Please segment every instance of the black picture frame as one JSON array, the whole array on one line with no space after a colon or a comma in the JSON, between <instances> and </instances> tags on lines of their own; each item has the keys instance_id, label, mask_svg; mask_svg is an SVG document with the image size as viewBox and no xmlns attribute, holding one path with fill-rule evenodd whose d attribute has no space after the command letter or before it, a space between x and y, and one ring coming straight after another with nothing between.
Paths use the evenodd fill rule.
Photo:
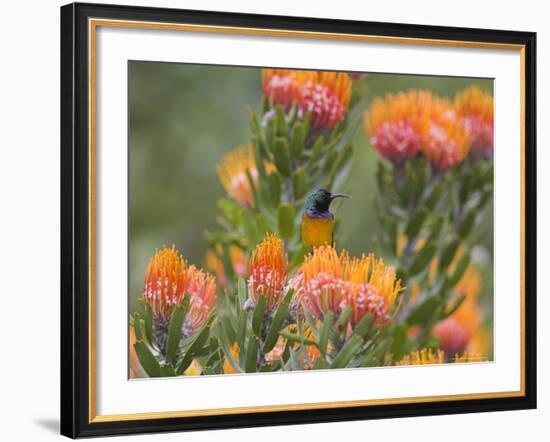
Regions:
<instances>
[{"instance_id":1,"label":"black picture frame","mask_svg":"<svg viewBox=\"0 0 550 442\"><path fill-rule=\"evenodd\" d=\"M72 438L124 434L247 427L448 414L536 408L536 126L536 33L524 32L320 19L109 5L81 4L75 3L61 7L61 434ZM365 406L361 407L327 408L313 410L279 411L192 417L184 417L96 422L90 421L89 369L89 246L89 156L87 147L89 134L88 65L88 21L90 17L124 20L302 31L321 33L336 33L521 45L524 49L524 77L525 105L524 146L524 287L525 293L524 396Z\"/></svg>"}]
</instances>

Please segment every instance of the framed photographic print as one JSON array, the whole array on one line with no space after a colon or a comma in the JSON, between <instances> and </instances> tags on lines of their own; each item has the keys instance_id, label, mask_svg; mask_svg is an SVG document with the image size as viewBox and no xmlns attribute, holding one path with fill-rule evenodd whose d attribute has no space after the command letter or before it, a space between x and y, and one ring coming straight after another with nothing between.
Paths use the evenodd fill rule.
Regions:
<instances>
[{"instance_id":1,"label":"framed photographic print","mask_svg":"<svg viewBox=\"0 0 550 442\"><path fill-rule=\"evenodd\" d=\"M62 215L61 252L61 433L72 437L288 424L534 408L536 404L535 33L71 3L61 8L61 176Z\"/></svg>"}]
</instances>

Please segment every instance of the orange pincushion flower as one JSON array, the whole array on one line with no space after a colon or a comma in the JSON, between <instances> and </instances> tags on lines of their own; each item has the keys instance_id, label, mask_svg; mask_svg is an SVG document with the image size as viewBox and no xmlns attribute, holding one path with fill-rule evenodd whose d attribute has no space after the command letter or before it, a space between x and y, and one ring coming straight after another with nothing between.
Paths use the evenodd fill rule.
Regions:
<instances>
[{"instance_id":1,"label":"orange pincushion flower","mask_svg":"<svg viewBox=\"0 0 550 442\"><path fill-rule=\"evenodd\" d=\"M164 248L156 252L150 261L146 273L143 297L144 301L151 306L155 317L165 322L169 321L174 310L186 293L190 296L190 302L183 329L184 336L190 336L204 324L214 304L216 292L215 280L212 276L193 266L189 266L182 256L174 247Z\"/></svg>"},{"instance_id":2,"label":"orange pincushion flower","mask_svg":"<svg viewBox=\"0 0 550 442\"><path fill-rule=\"evenodd\" d=\"M225 357L223 366L224 374L234 374L239 372L233 368L233 367L227 358L226 359ZM235 341L230 351L232 356L236 363L237 361L238 363L239 348L238 343L236 342Z\"/></svg>"},{"instance_id":3,"label":"orange pincushion flower","mask_svg":"<svg viewBox=\"0 0 550 442\"><path fill-rule=\"evenodd\" d=\"M454 108L458 117L462 119L464 125L469 131L472 144L472 153L480 157L487 158L491 158L493 154L494 144L494 107L493 98L490 94L483 92L478 86L473 86L466 89L455 97L454 104Z\"/></svg>"},{"instance_id":4,"label":"orange pincushion flower","mask_svg":"<svg viewBox=\"0 0 550 442\"><path fill-rule=\"evenodd\" d=\"M422 143L422 122L424 115L431 108L433 97L430 92L419 90L412 90L395 94L387 94L384 99L376 98L372 104L364 119L365 128L370 142L382 156L396 163L400 163L415 156L420 152Z\"/></svg>"},{"instance_id":5,"label":"orange pincushion flower","mask_svg":"<svg viewBox=\"0 0 550 442\"><path fill-rule=\"evenodd\" d=\"M448 100L440 99L433 99L428 111L423 117L422 126L422 146L424 154L432 166L439 171L447 171L462 161L469 152L471 145L470 133L468 129L464 124L462 119L455 113L451 104Z\"/></svg>"},{"instance_id":6,"label":"orange pincushion flower","mask_svg":"<svg viewBox=\"0 0 550 442\"><path fill-rule=\"evenodd\" d=\"M287 266L288 260L283 241L273 234L268 234L252 253L249 263L249 272L248 285L251 298L255 305L261 295L266 298L268 310L272 310L281 302L284 297L287 278Z\"/></svg>"},{"instance_id":7,"label":"orange pincushion flower","mask_svg":"<svg viewBox=\"0 0 550 442\"><path fill-rule=\"evenodd\" d=\"M467 351L460 355L455 355L454 360L455 363L460 363L479 362L483 362L487 361L487 360L486 356L480 354Z\"/></svg>"},{"instance_id":8,"label":"orange pincushion flower","mask_svg":"<svg viewBox=\"0 0 550 442\"><path fill-rule=\"evenodd\" d=\"M480 327L482 319L482 313L476 299L480 289L480 277L479 272L474 266L470 266L455 288L456 295L465 295L466 297L461 305L452 315L436 324L432 330L432 334L441 340L440 346L448 355L460 354L467 348L473 337Z\"/></svg>"},{"instance_id":9,"label":"orange pincushion flower","mask_svg":"<svg viewBox=\"0 0 550 442\"><path fill-rule=\"evenodd\" d=\"M432 334L441 340L440 347L449 354L454 354L461 353L466 347L470 339L471 335L467 328L453 317L449 317L435 324L432 330Z\"/></svg>"},{"instance_id":10,"label":"orange pincushion flower","mask_svg":"<svg viewBox=\"0 0 550 442\"><path fill-rule=\"evenodd\" d=\"M307 256L302 266L302 282L301 299L304 307L314 316L320 320L328 312L338 315L344 310L346 306L350 306L353 310L350 320L352 327L358 323L367 314L372 314L378 324L383 324L391 319L390 313L396 314L398 306L394 309L394 305L398 294L401 289L400 281L396 279L394 268L384 266L383 260L376 260L372 254L361 258L351 258L344 250L339 256L333 246L322 246L314 249L313 253Z\"/></svg>"},{"instance_id":11,"label":"orange pincushion flower","mask_svg":"<svg viewBox=\"0 0 550 442\"><path fill-rule=\"evenodd\" d=\"M245 147L241 146L225 155L221 163L216 168L219 179L229 195L243 207L254 207L255 203L253 191L248 174L255 186L258 180L258 172L255 160L252 146Z\"/></svg>"},{"instance_id":12,"label":"orange pincushion flower","mask_svg":"<svg viewBox=\"0 0 550 442\"><path fill-rule=\"evenodd\" d=\"M314 71L289 70L283 69L263 69L261 74L262 78L262 83L264 95L276 105L283 106L285 111L289 111L293 105L298 102L301 96L301 90L303 85L308 81L314 79L315 75Z\"/></svg>"},{"instance_id":13,"label":"orange pincushion flower","mask_svg":"<svg viewBox=\"0 0 550 442\"><path fill-rule=\"evenodd\" d=\"M435 354L431 349L424 348L418 351L413 352L409 355L405 355L401 361L394 363L398 366L415 365L426 365L441 364L445 362L445 355L443 351L438 348Z\"/></svg>"},{"instance_id":14,"label":"orange pincushion flower","mask_svg":"<svg viewBox=\"0 0 550 442\"><path fill-rule=\"evenodd\" d=\"M301 118L308 112L312 114L312 127L319 129L331 129L342 120L348 110L351 96L352 80L349 74L333 72L271 69L263 69L262 74L262 82L265 96L269 98L275 105L282 105L287 112L295 102L297 106L298 113Z\"/></svg>"}]
</instances>

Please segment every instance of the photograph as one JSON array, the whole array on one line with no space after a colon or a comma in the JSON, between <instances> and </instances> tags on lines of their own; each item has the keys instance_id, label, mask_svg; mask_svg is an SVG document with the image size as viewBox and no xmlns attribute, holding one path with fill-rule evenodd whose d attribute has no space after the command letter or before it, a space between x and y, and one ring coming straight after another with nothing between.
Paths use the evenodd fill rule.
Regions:
<instances>
[{"instance_id":1,"label":"photograph","mask_svg":"<svg viewBox=\"0 0 550 442\"><path fill-rule=\"evenodd\" d=\"M128 297L128 378L222 375L340 369L365 370L374 367L399 371L401 366L447 364L488 364L494 362L493 206L494 78L332 71L128 60L128 292L111 295Z\"/></svg>"}]
</instances>

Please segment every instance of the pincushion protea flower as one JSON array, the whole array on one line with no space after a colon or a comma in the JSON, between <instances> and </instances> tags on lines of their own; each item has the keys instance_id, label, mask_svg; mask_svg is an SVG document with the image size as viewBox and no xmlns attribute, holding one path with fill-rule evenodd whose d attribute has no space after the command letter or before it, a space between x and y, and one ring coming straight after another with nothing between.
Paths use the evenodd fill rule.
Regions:
<instances>
[{"instance_id":1,"label":"pincushion protea flower","mask_svg":"<svg viewBox=\"0 0 550 442\"><path fill-rule=\"evenodd\" d=\"M456 295L465 295L466 297L462 304L452 315L436 324L432 330L432 334L440 339L440 346L448 355L461 354L466 350L472 339L480 327L482 316L480 308L477 302L477 298L480 288L480 277L479 272L474 266L470 266L455 288Z\"/></svg>"},{"instance_id":2,"label":"pincushion protea flower","mask_svg":"<svg viewBox=\"0 0 550 442\"><path fill-rule=\"evenodd\" d=\"M249 208L254 207L255 203L253 189L250 181L252 180L252 184L256 185L258 180L258 172L255 160L252 146L239 146L238 148L226 154L221 163L216 168L219 179L229 195L238 203L242 206Z\"/></svg>"},{"instance_id":3,"label":"pincushion protea flower","mask_svg":"<svg viewBox=\"0 0 550 442\"><path fill-rule=\"evenodd\" d=\"M458 117L462 119L465 127L469 130L472 146L472 155L487 159L491 158L493 154L494 144L494 107L493 98L490 94L483 92L478 86L473 86L466 89L455 97L454 104L454 108Z\"/></svg>"},{"instance_id":4,"label":"pincushion protea flower","mask_svg":"<svg viewBox=\"0 0 550 442\"><path fill-rule=\"evenodd\" d=\"M234 374L239 372L233 368L233 367L227 358L225 358L224 361L223 368L224 374ZM234 342L230 350L232 356L235 362L238 362L239 350L239 346L237 342Z\"/></svg>"},{"instance_id":5,"label":"pincushion protea flower","mask_svg":"<svg viewBox=\"0 0 550 442\"><path fill-rule=\"evenodd\" d=\"M296 103L299 116L303 118L306 113L312 113L312 127L317 129L328 130L337 125L344 117L348 110L351 96L352 79L349 74L343 73L320 71L286 70L278 69L263 69L262 74L262 83L265 96L276 105L284 106L286 112Z\"/></svg>"},{"instance_id":6,"label":"pincushion protea flower","mask_svg":"<svg viewBox=\"0 0 550 442\"><path fill-rule=\"evenodd\" d=\"M253 250L249 263L249 272L248 283L250 298L255 306L260 296L266 297L266 305L268 310L272 310L280 304L285 294L285 288L287 281L287 270L288 260L283 241L273 234L268 234L260 244Z\"/></svg>"},{"instance_id":7,"label":"pincushion protea flower","mask_svg":"<svg viewBox=\"0 0 550 442\"><path fill-rule=\"evenodd\" d=\"M452 168L461 162L469 152L471 145L470 133L468 129L464 124L463 120L455 113L451 103L447 100L438 98L433 100L427 112L423 117L422 126L422 146L424 154L434 169L441 171L446 171Z\"/></svg>"},{"instance_id":8,"label":"pincushion protea flower","mask_svg":"<svg viewBox=\"0 0 550 442\"><path fill-rule=\"evenodd\" d=\"M353 310L350 320L352 327L358 323L367 314L372 314L377 324L382 325L388 322L397 311L399 306L394 305L401 287L400 281L396 279L394 268L385 266L382 260L376 260L372 254L361 258L350 258L345 250L339 256L333 246L322 246L314 249L313 253L306 257L302 266L302 277L303 285L300 296L303 305L316 319L322 319L325 314L330 312L337 316L349 305Z\"/></svg>"},{"instance_id":9,"label":"pincushion protea flower","mask_svg":"<svg viewBox=\"0 0 550 442\"><path fill-rule=\"evenodd\" d=\"M144 302L151 306L157 328L161 329L166 327L176 306L181 302L184 295L190 296L190 301L183 328L183 336L190 336L203 326L215 303L216 288L214 278L208 274L187 263L173 245L170 249L166 247L156 252L150 261L146 272L143 297Z\"/></svg>"},{"instance_id":10,"label":"pincushion protea flower","mask_svg":"<svg viewBox=\"0 0 550 442\"><path fill-rule=\"evenodd\" d=\"M279 69L263 69L261 73L263 91L265 96L276 105L282 106L287 113L292 107L300 99L302 86L308 81L313 79L315 75L314 71L293 70Z\"/></svg>"},{"instance_id":11,"label":"pincushion protea flower","mask_svg":"<svg viewBox=\"0 0 550 442\"><path fill-rule=\"evenodd\" d=\"M418 351L413 352L408 355L405 355L402 360L395 363L395 365L399 366L412 365L426 365L441 364L445 362L445 353L441 349L437 349L435 353L430 349L425 348Z\"/></svg>"},{"instance_id":12,"label":"pincushion protea flower","mask_svg":"<svg viewBox=\"0 0 550 442\"><path fill-rule=\"evenodd\" d=\"M480 354L467 351L460 355L455 355L454 360L455 363L460 363L479 362L483 362L487 361L487 360L486 356Z\"/></svg>"},{"instance_id":13,"label":"pincushion protea flower","mask_svg":"<svg viewBox=\"0 0 550 442\"><path fill-rule=\"evenodd\" d=\"M417 155L421 151L422 135L422 123L423 117L433 100L431 93L419 90L412 90L395 94L387 94L384 99L376 98L364 118L365 128L371 144L385 158L396 163L401 163Z\"/></svg>"}]
</instances>

